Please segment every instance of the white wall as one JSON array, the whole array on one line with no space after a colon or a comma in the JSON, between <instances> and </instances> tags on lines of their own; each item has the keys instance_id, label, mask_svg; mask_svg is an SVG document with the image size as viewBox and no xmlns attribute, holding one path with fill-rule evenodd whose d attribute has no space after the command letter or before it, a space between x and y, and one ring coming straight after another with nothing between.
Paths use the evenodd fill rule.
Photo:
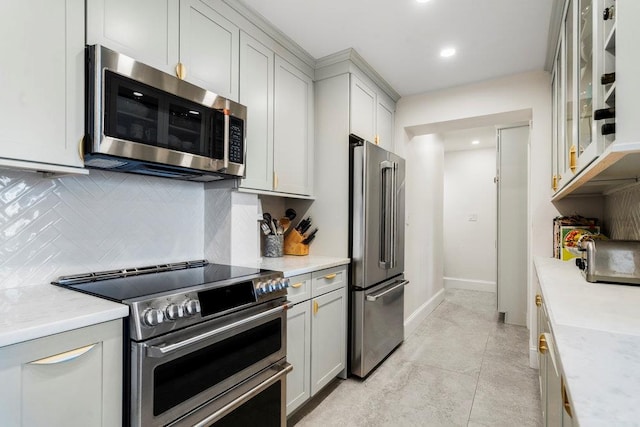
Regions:
<instances>
[{"instance_id":1,"label":"white wall","mask_svg":"<svg viewBox=\"0 0 640 427\"><path fill-rule=\"evenodd\" d=\"M444 244L444 288L456 288L496 292L496 252L495 247L497 214L496 209L496 186L493 180L496 172L496 152L493 148L458 151L447 151L444 155L444 230L443 238Z\"/></svg>"},{"instance_id":2,"label":"white wall","mask_svg":"<svg viewBox=\"0 0 640 427\"><path fill-rule=\"evenodd\" d=\"M0 169L0 288L9 288L48 283L61 275L65 275L199 259L203 258L203 184L111 172L91 171L90 175L73 176L51 179L36 173Z\"/></svg>"},{"instance_id":3,"label":"white wall","mask_svg":"<svg viewBox=\"0 0 640 427\"><path fill-rule=\"evenodd\" d=\"M419 324L443 299L443 201L444 149L442 141L438 135L427 135L414 138L413 143L407 146L403 156L406 160L406 194L405 221L406 225L405 240L405 278L412 282L405 288L405 335L409 335Z\"/></svg>"},{"instance_id":4,"label":"white wall","mask_svg":"<svg viewBox=\"0 0 640 427\"><path fill-rule=\"evenodd\" d=\"M420 160L411 156L413 148L421 138L417 135L469 127L511 123L520 120L532 118L531 141L531 156L529 175L530 217L527 226L530 238L529 247L529 301L532 301L532 255L551 256L552 241L551 222L557 212L550 201L551 118L550 77L547 72L538 71L510 76L504 78L403 98L398 103L396 113L396 151L407 159L409 165L414 164L413 168L426 170L429 165L419 165ZM407 317L416 316L415 309L436 296L440 289L437 278L424 280L418 276L417 265L408 265L406 271L407 277L418 282L415 286L407 288L406 301ZM419 199L429 183L425 182L422 187L411 187L406 199ZM424 205L426 222L436 221L438 213L432 207ZM534 324L535 311L529 302L528 320L530 325ZM530 349L535 349L534 340L530 339ZM442 245L441 241L436 241L435 246ZM434 182L433 192L438 183ZM413 248L407 247L408 253Z\"/></svg>"}]
</instances>

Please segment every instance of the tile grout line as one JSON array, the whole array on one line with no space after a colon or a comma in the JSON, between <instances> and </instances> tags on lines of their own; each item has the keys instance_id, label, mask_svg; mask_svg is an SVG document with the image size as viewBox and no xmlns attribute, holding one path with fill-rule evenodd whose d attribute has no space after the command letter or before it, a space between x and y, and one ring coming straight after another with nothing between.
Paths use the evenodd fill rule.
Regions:
<instances>
[{"instance_id":1,"label":"tile grout line","mask_svg":"<svg viewBox=\"0 0 640 427\"><path fill-rule=\"evenodd\" d=\"M485 347L482 356L480 367L477 378L472 401L471 406L469 411L469 415L467 421L467 426L469 425L474 404L477 393L478 386L484 363L489 340L491 336L491 331L488 332L485 344Z\"/></svg>"}]
</instances>

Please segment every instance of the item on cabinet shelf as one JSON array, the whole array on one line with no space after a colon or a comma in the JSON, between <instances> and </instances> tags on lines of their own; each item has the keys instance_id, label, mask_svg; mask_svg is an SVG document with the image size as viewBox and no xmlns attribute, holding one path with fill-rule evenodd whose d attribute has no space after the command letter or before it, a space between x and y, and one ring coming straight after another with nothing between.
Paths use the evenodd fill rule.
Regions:
<instances>
[{"instance_id":1,"label":"item on cabinet shelf","mask_svg":"<svg viewBox=\"0 0 640 427\"><path fill-rule=\"evenodd\" d=\"M601 127L601 131L602 135L606 135L615 134L616 132L616 124L614 123L606 123L608 124L603 124Z\"/></svg>"},{"instance_id":2,"label":"item on cabinet shelf","mask_svg":"<svg viewBox=\"0 0 640 427\"><path fill-rule=\"evenodd\" d=\"M264 235L268 235L271 234L271 229L269 225L267 225L267 223L263 221L262 220L260 226L262 230Z\"/></svg>"},{"instance_id":3,"label":"item on cabinet shelf","mask_svg":"<svg viewBox=\"0 0 640 427\"><path fill-rule=\"evenodd\" d=\"M282 257L283 255L284 236L281 234L270 234L265 237L264 256L267 257Z\"/></svg>"},{"instance_id":4,"label":"item on cabinet shelf","mask_svg":"<svg viewBox=\"0 0 640 427\"><path fill-rule=\"evenodd\" d=\"M606 85L611 84L615 82L615 72L611 72L613 73L606 73L601 76L601 83L602 85Z\"/></svg>"},{"instance_id":5,"label":"item on cabinet shelf","mask_svg":"<svg viewBox=\"0 0 640 427\"><path fill-rule=\"evenodd\" d=\"M290 219L287 217L283 217L278 221L279 223L279 227L283 228L281 234L285 234L289 228L291 223Z\"/></svg>"},{"instance_id":6,"label":"item on cabinet shelf","mask_svg":"<svg viewBox=\"0 0 640 427\"><path fill-rule=\"evenodd\" d=\"M293 221L297 215L297 212L292 208L288 208L285 212L285 216L291 221Z\"/></svg>"},{"instance_id":7,"label":"item on cabinet shelf","mask_svg":"<svg viewBox=\"0 0 640 427\"><path fill-rule=\"evenodd\" d=\"M612 6L605 8L603 12L603 20L613 20L615 17L615 5L612 5Z\"/></svg>"},{"instance_id":8,"label":"item on cabinet shelf","mask_svg":"<svg viewBox=\"0 0 640 427\"><path fill-rule=\"evenodd\" d=\"M613 118L615 118L615 107L609 107L611 108L606 108L595 110L593 116L595 121L596 120L603 120Z\"/></svg>"},{"instance_id":9,"label":"item on cabinet shelf","mask_svg":"<svg viewBox=\"0 0 640 427\"><path fill-rule=\"evenodd\" d=\"M581 244L582 251L581 258L576 259L576 264L580 269L583 275L588 282L603 282L622 283L640 285L640 241L630 240L615 240L597 239L593 238L584 240Z\"/></svg>"},{"instance_id":10,"label":"item on cabinet shelf","mask_svg":"<svg viewBox=\"0 0 640 427\"><path fill-rule=\"evenodd\" d=\"M277 234L277 229L276 225L273 220L271 215L268 213L263 213L263 218L264 220L271 230L272 234L276 235Z\"/></svg>"},{"instance_id":11,"label":"item on cabinet shelf","mask_svg":"<svg viewBox=\"0 0 640 427\"><path fill-rule=\"evenodd\" d=\"M578 244L581 237L586 234L600 234L599 220L595 218L587 218L580 216L561 217L554 218L553 223L554 242L553 253L554 257L563 260L569 260L580 256L580 253Z\"/></svg>"},{"instance_id":12,"label":"item on cabinet shelf","mask_svg":"<svg viewBox=\"0 0 640 427\"><path fill-rule=\"evenodd\" d=\"M293 229L286 237L284 241L284 253L288 255L294 255L303 256L309 254L309 245L302 242L306 239L297 229Z\"/></svg>"},{"instance_id":13,"label":"item on cabinet shelf","mask_svg":"<svg viewBox=\"0 0 640 427\"><path fill-rule=\"evenodd\" d=\"M243 178L245 170L246 107L226 98L165 73L99 45L86 46L86 136L81 147L86 167L133 173L198 182Z\"/></svg>"}]
</instances>

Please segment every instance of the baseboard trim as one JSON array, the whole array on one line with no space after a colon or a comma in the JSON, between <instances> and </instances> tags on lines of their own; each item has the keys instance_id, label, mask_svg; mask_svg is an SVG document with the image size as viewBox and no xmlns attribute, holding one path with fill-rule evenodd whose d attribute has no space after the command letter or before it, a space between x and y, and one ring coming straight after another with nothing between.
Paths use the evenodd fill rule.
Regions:
<instances>
[{"instance_id":1,"label":"baseboard trim","mask_svg":"<svg viewBox=\"0 0 640 427\"><path fill-rule=\"evenodd\" d=\"M444 289L439 290L432 298L427 301L416 310L405 320L404 325L404 335L405 339L412 334L422 321L444 300Z\"/></svg>"},{"instance_id":2,"label":"baseboard trim","mask_svg":"<svg viewBox=\"0 0 640 427\"><path fill-rule=\"evenodd\" d=\"M497 292L497 285L495 281L474 280L457 278L448 277L444 277L443 280L445 289L459 289L479 291L490 292Z\"/></svg>"},{"instance_id":3,"label":"baseboard trim","mask_svg":"<svg viewBox=\"0 0 640 427\"><path fill-rule=\"evenodd\" d=\"M538 353L537 348L533 347L530 347L529 352L529 364L531 368L535 369L539 369L538 358Z\"/></svg>"}]
</instances>

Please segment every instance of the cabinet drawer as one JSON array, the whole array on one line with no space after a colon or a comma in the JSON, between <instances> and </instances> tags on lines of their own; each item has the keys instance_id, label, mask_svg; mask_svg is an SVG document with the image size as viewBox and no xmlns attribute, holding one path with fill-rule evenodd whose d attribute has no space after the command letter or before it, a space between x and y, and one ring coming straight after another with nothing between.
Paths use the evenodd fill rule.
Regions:
<instances>
[{"instance_id":1,"label":"cabinet drawer","mask_svg":"<svg viewBox=\"0 0 640 427\"><path fill-rule=\"evenodd\" d=\"M312 273L312 296L314 297L346 286L346 268L343 266L317 271Z\"/></svg>"},{"instance_id":2,"label":"cabinet drawer","mask_svg":"<svg viewBox=\"0 0 640 427\"><path fill-rule=\"evenodd\" d=\"M311 274L305 274L303 275L293 276L289 278L289 286L288 291L287 298L292 304L296 304L303 301L311 298Z\"/></svg>"}]
</instances>

